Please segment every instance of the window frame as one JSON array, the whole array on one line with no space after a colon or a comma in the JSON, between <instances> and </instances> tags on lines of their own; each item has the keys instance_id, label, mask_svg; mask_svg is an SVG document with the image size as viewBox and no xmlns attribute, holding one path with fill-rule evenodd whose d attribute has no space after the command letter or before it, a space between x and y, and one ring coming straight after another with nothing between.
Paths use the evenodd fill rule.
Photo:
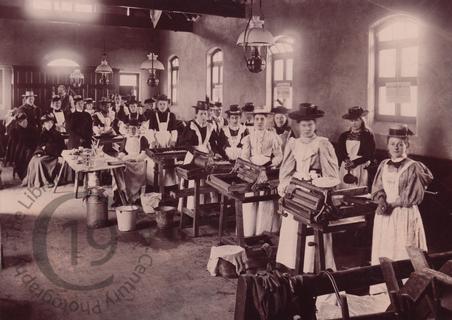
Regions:
<instances>
[{"instance_id":1,"label":"window frame","mask_svg":"<svg viewBox=\"0 0 452 320\"><path fill-rule=\"evenodd\" d=\"M173 56L169 59L168 63L169 67L168 68L168 89L170 101L171 105L177 105L178 101L178 97L177 96L179 92L179 88L178 90L179 85L180 59L178 56ZM173 72L176 71L176 80L174 85ZM174 65L174 61L178 60L178 62L177 66ZM176 94L174 94L174 89L176 89Z\"/></svg>"},{"instance_id":2,"label":"window frame","mask_svg":"<svg viewBox=\"0 0 452 320\"><path fill-rule=\"evenodd\" d=\"M401 16L397 16L389 17L380 23L372 27L371 32L372 32L373 50L374 61L373 62L374 73L373 86L373 99L375 108L374 117L376 121L389 122L416 123L419 109L419 68L417 72L417 76L402 76L402 58L401 53L404 48L415 47L419 50L420 48L420 34L415 38L400 39L385 41L379 41L378 35L381 30L400 21L408 21L412 23L419 24L414 18L405 15ZM380 114L379 97L379 89L389 83L396 83L399 82L409 82L410 86L417 86L417 95L416 116L406 116L401 114L401 103L399 102L395 103L395 115L388 115ZM380 67L379 52L384 49L395 49L395 73L394 77L380 77L379 75Z\"/></svg>"},{"instance_id":3,"label":"window frame","mask_svg":"<svg viewBox=\"0 0 452 320\"><path fill-rule=\"evenodd\" d=\"M130 72L120 72L118 78L118 91L120 87L129 87L127 86L121 85L121 76L126 75L130 75L135 76L137 81L136 84L136 98L139 99L140 95L140 73Z\"/></svg>"},{"instance_id":4,"label":"window frame","mask_svg":"<svg viewBox=\"0 0 452 320\"><path fill-rule=\"evenodd\" d=\"M208 78L208 87L209 97L212 102L219 102L223 103L224 97L224 51L220 48L214 48L209 52L208 57L208 66L207 70ZM218 101L214 101L214 92L215 88L219 87L220 85L221 87L220 99ZM214 69L216 67L218 67L218 82L214 82ZM214 61L214 56L219 53L223 54L222 55L221 61Z\"/></svg>"},{"instance_id":5,"label":"window frame","mask_svg":"<svg viewBox=\"0 0 452 320\"><path fill-rule=\"evenodd\" d=\"M269 66L269 71L267 74L269 78L268 86L269 94L267 95L269 99L268 103L272 108L276 108L275 99L275 89L279 83L289 83L291 90L291 96L289 101L289 105L285 105L286 108L290 109L293 107L294 87L294 62L295 64L294 55L294 40L291 36L282 35L277 37L275 43L281 42L291 46L293 51L291 51L272 53L271 49L268 50L268 57L267 62ZM283 63L282 67L283 69L283 75L282 80L275 80L275 62L282 59ZM289 60L292 60L292 71L291 80L288 80L287 71L287 65Z\"/></svg>"}]
</instances>

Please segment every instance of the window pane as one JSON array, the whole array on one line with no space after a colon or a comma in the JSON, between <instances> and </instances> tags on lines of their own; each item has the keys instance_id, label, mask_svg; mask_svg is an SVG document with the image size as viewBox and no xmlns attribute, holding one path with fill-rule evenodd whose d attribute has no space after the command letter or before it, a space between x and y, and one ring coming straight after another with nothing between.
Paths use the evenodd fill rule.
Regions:
<instances>
[{"instance_id":1,"label":"window pane","mask_svg":"<svg viewBox=\"0 0 452 320\"><path fill-rule=\"evenodd\" d=\"M178 88L174 87L172 89L172 96L171 100L172 104L176 104L177 102L177 89Z\"/></svg>"},{"instance_id":2,"label":"window pane","mask_svg":"<svg viewBox=\"0 0 452 320\"><path fill-rule=\"evenodd\" d=\"M78 12L89 13L93 13L94 11L94 6L91 4L75 4L75 11Z\"/></svg>"},{"instance_id":3,"label":"window pane","mask_svg":"<svg viewBox=\"0 0 452 320\"><path fill-rule=\"evenodd\" d=\"M176 85L177 83L178 72L177 70L173 70L172 73L172 85Z\"/></svg>"},{"instance_id":4,"label":"window pane","mask_svg":"<svg viewBox=\"0 0 452 320\"><path fill-rule=\"evenodd\" d=\"M134 86L134 87L138 85L138 79L137 75L133 75L121 74L120 77L119 82L121 83L118 85L123 86Z\"/></svg>"},{"instance_id":5,"label":"window pane","mask_svg":"<svg viewBox=\"0 0 452 320\"><path fill-rule=\"evenodd\" d=\"M219 66L219 79L218 83L223 83L223 66Z\"/></svg>"},{"instance_id":6,"label":"window pane","mask_svg":"<svg viewBox=\"0 0 452 320\"><path fill-rule=\"evenodd\" d=\"M396 50L394 49L388 49L386 50L380 50L378 53L378 57L379 69L378 76L381 77L395 77L396 71Z\"/></svg>"},{"instance_id":7,"label":"window pane","mask_svg":"<svg viewBox=\"0 0 452 320\"><path fill-rule=\"evenodd\" d=\"M293 59L287 59L286 62L286 80L292 81L293 79Z\"/></svg>"},{"instance_id":8,"label":"window pane","mask_svg":"<svg viewBox=\"0 0 452 320\"><path fill-rule=\"evenodd\" d=\"M219 70L218 66L214 66L212 69L212 83L216 83L220 82L218 80L219 74Z\"/></svg>"},{"instance_id":9,"label":"window pane","mask_svg":"<svg viewBox=\"0 0 452 320\"><path fill-rule=\"evenodd\" d=\"M386 87L382 86L384 87L379 87L378 110L380 115L395 115L395 103L388 103L386 100Z\"/></svg>"},{"instance_id":10,"label":"window pane","mask_svg":"<svg viewBox=\"0 0 452 320\"><path fill-rule=\"evenodd\" d=\"M417 38L418 36L418 28L417 24L411 21L404 19L405 20L398 21L391 24L380 30L377 35L379 41L388 41L404 39Z\"/></svg>"},{"instance_id":11,"label":"window pane","mask_svg":"<svg viewBox=\"0 0 452 320\"><path fill-rule=\"evenodd\" d=\"M406 116L415 117L417 114L417 99L418 91L417 86L412 86L410 87L411 95L411 101L408 103L402 103L401 106L401 114L402 116Z\"/></svg>"},{"instance_id":12,"label":"window pane","mask_svg":"<svg viewBox=\"0 0 452 320\"><path fill-rule=\"evenodd\" d=\"M285 80L283 79L284 65L284 61L280 59L274 61L274 81L276 81Z\"/></svg>"},{"instance_id":13,"label":"window pane","mask_svg":"<svg viewBox=\"0 0 452 320\"><path fill-rule=\"evenodd\" d=\"M221 50L216 52L215 52L213 56L212 57L212 61L215 62L222 62L223 60L223 54Z\"/></svg>"},{"instance_id":14,"label":"window pane","mask_svg":"<svg viewBox=\"0 0 452 320\"><path fill-rule=\"evenodd\" d=\"M174 67L178 67L179 65L179 59L177 58L173 58L171 61L171 65Z\"/></svg>"},{"instance_id":15,"label":"window pane","mask_svg":"<svg viewBox=\"0 0 452 320\"><path fill-rule=\"evenodd\" d=\"M32 2L34 8L41 10L50 10L52 9L52 5L51 0L34 0L33 3Z\"/></svg>"},{"instance_id":16,"label":"window pane","mask_svg":"<svg viewBox=\"0 0 452 320\"><path fill-rule=\"evenodd\" d=\"M63 11L72 11L72 3L68 1L64 1L64 0L60 2L60 6L59 6L58 10Z\"/></svg>"},{"instance_id":17,"label":"window pane","mask_svg":"<svg viewBox=\"0 0 452 320\"><path fill-rule=\"evenodd\" d=\"M409 76L413 77L417 76L418 72L418 47L405 47L407 48L402 48L401 53L401 72L402 76Z\"/></svg>"}]
</instances>

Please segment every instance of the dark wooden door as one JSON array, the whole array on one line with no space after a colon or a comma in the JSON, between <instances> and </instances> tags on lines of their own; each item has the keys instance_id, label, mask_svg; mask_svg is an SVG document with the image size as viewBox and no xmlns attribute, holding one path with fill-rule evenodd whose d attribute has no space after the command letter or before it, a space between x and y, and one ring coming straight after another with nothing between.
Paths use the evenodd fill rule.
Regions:
<instances>
[{"instance_id":1,"label":"dark wooden door","mask_svg":"<svg viewBox=\"0 0 452 320\"><path fill-rule=\"evenodd\" d=\"M50 100L53 93L56 92L58 85L62 84L68 87L70 84L69 75L75 69L71 68L62 68L54 69L31 66L13 66L13 108L22 104L22 95L28 90L33 90L36 95L35 104L46 110L50 105ZM109 86L101 85L99 82L101 76L95 73L95 67L80 68L84 76L84 84L79 88L71 88L71 94L80 94L85 98L90 97L96 101L101 99L101 97L110 95L117 92L119 85L119 69L113 69L113 75L109 77L111 80Z\"/></svg>"}]
</instances>

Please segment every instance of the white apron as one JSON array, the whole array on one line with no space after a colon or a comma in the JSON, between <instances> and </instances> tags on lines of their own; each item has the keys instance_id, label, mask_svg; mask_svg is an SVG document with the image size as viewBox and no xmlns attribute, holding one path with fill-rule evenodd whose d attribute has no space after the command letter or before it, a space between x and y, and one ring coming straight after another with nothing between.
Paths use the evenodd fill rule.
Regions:
<instances>
[{"instance_id":1,"label":"white apron","mask_svg":"<svg viewBox=\"0 0 452 320\"><path fill-rule=\"evenodd\" d=\"M345 168L345 162L342 162L339 173L340 175L341 183L340 188L348 188L360 186L368 186L368 172L366 168L369 164L367 162L359 165L349 171L351 174L358 178L357 184L348 184L343 181L343 177L349 172ZM361 157L358 154L360 146L360 140L346 140L346 148L347 154L350 160L355 160Z\"/></svg>"},{"instance_id":2,"label":"white apron","mask_svg":"<svg viewBox=\"0 0 452 320\"><path fill-rule=\"evenodd\" d=\"M282 218L282 223L280 233L276 262L280 263L291 269L295 269L295 264L297 252L297 245L298 223L290 213L288 216ZM303 144L303 148L298 148L294 154L296 162L296 171L295 176L306 181L311 179L310 173L311 159L312 156L318 153L319 148L320 136L307 144ZM303 271L305 273L311 273L314 271L315 254L315 246L308 246L308 242L314 242L314 235L306 236L305 253ZM332 233L325 233L324 238L325 264L326 268L336 269L333 253L332 237Z\"/></svg>"},{"instance_id":3,"label":"white apron","mask_svg":"<svg viewBox=\"0 0 452 320\"><path fill-rule=\"evenodd\" d=\"M163 148L169 147L172 137L171 132L168 131L169 115L170 115L168 111L166 122L160 122L158 115L156 115L159 131L150 130L152 138L148 138L149 143L154 137L156 142L156 147ZM164 171L163 176L164 177L163 182L159 180L159 184L163 183L164 186L172 186L177 184L177 178L174 167L173 169L167 170ZM147 157L147 178L149 183L153 184L154 178L154 168L155 164L153 160L149 157Z\"/></svg>"},{"instance_id":4,"label":"white apron","mask_svg":"<svg viewBox=\"0 0 452 320\"><path fill-rule=\"evenodd\" d=\"M207 125L206 137L203 141L201 133L196 125L191 121L190 128L196 133L198 140L199 144L195 148L202 152L208 153L210 150L209 140L213 131L213 126ZM187 209L194 209L194 196L188 196L187 199ZM183 164L190 164L193 160L193 153L187 152ZM194 188L194 181L189 179L188 188ZM181 179L180 184L180 189L184 189L184 183L185 179ZM178 210L181 211L182 209L182 197L179 201ZM200 194L200 203L205 203L204 199L204 195ZM200 184L203 185L205 181L201 181Z\"/></svg>"},{"instance_id":5,"label":"white apron","mask_svg":"<svg viewBox=\"0 0 452 320\"><path fill-rule=\"evenodd\" d=\"M374 222L372 245L372 254L371 265L379 264L379 257L386 257L395 260L409 259L406 249L407 246L414 246L426 251L427 247L425 234L422 220L417 204L409 208L403 207L396 207L390 215L375 215ZM388 170L387 161L382 168L382 180L388 203L394 202L399 196L399 183L401 174L407 170L415 161L408 159L399 170L392 172Z\"/></svg>"},{"instance_id":6,"label":"white apron","mask_svg":"<svg viewBox=\"0 0 452 320\"><path fill-rule=\"evenodd\" d=\"M238 147L241 141L241 137L246 128L244 126L240 126L238 132L236 136L232 136L229 127L225 128L224 132L230 146L225 148L225 152L227 156L228 156L230 160L235 160L240 156L241 152L242 149Z\"/></svg>"},{"instance_id":7,"label":"white apron","mask_svg":"<svg viewBox=\"0 0 452 320\"><path fill-rule=\"evenodd\" d=\"M271 200L263 201L251 203L246 203L242 204L244 236L249 237L259 235L265 232L277 232L280 225L280 218L275 212L275 201ZM249 160L254 164L261 165L270 161L270 157L267 157L262 154L263 139L265 138L265 133L261 139L257 139L255 143L261 144L257 149L257 153L252 155ZM254 196L253 192L245 194L245 196ZM260 194L264 193L262 190ZM253 140L249 139L252 143Z\"/></svg>"}]
</instances>

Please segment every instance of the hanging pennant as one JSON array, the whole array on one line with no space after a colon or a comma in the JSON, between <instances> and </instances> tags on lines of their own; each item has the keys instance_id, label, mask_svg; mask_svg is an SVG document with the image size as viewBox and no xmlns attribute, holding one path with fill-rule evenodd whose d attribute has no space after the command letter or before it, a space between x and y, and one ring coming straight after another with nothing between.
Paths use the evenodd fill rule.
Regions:
<instances>
[{"instance_id":1,"label":"hanging pennant","mask_svg":"<svg viewBox=\"0 0 452 320\"><path fill-rule=\"evenodd\" d=\"M154 28L155 28L158 23L159 20L162 14L162 11L160 10L150 10L150 18L153 24Z\"/></svg>"}]
</instances>

